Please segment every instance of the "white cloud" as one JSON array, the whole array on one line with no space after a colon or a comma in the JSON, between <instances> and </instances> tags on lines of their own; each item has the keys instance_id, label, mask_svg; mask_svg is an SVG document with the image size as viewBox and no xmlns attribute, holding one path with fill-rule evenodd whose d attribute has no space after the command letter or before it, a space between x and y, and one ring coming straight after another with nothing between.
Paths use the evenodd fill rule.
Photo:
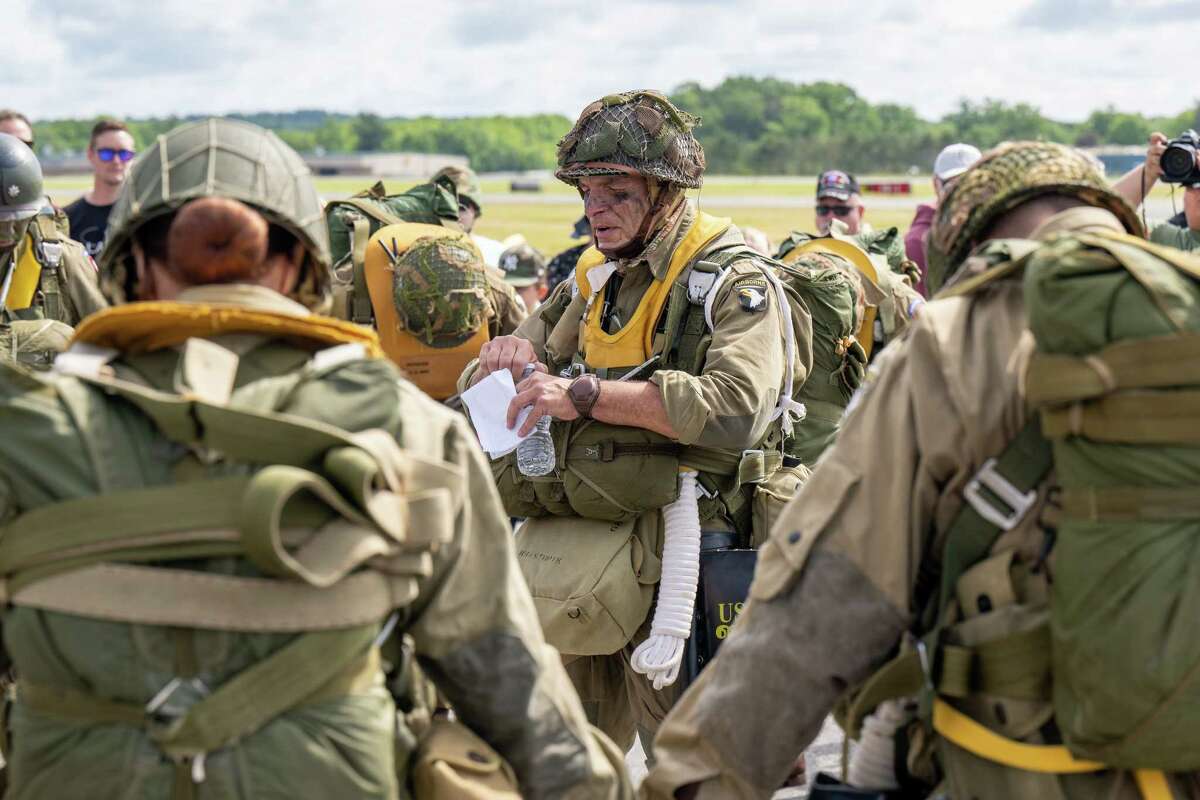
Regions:
<instances>
[{"instance_id":1,"label":"white cloud","mask_svg":"<svg viewBox=\"0 0 1200 800\"><path fill-rule=\"evenodd\" d=\"M1032 102L1050 116L1075 120L1106 104L1151 114L1174 114L1192 104L1200 92L1192 88L1190 55L1200 34L1200 3L1165 0L1150 4L1109 0L927 1L919 7L880 0L858 0L853 5L810 2L651 0L588 3L546 0L431 4L423 0L294 2L173 0L100 6L78 0L17 0L5 5L11 29L24 30L0 56L0 73L7 77L3 101L40 119L110 113L133 116L313 108L392 115L556 112L571 115L600 94L635 87L671 88L689 79L710 85L731 74L770 75L794 81L837 80L848 84L870 99L911 105L928 118L953 110L960 98Z\"/></svg>"}]
</instances>

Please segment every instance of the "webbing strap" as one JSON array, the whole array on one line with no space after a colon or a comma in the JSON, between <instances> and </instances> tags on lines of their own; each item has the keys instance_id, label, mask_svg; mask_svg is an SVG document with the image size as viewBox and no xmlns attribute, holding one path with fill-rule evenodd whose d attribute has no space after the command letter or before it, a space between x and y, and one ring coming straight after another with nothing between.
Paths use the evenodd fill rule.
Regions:
<instances>
[{"instance_id":1,"label":"webbing strap","mask_svg":"<svg viewBox=\"0 0 1200 800\"><path fill-rule=\"evenodd\" d=\"M1089 773L1109 769L1106 765L1098 762L1076 759L1065 746L1057 745L1034 745L1016 741L996 733L955 709L943 700L935 699L933 706L933 727L941 736L961 748L983 759L1016 769L1040 773L1061 774Z\"/></svg>"},{"instance_id":2,"label":"webbing strap","mask_svg":"<svg viewBox=\"0 0 1200 800\"><path fill-rule=\"evenodd\" d=\"M1180 333L1167 336L1116 342L1091 355L1083 357L1037 353L1032 357L1026 377L1026 394L1028 402L1035 407L1098 397L1117 391L1141 388L1163 388L1200 384L1200 333Z\"/></svg>"},{"instance_id":3,"label":"webbing strap","mask_svg":"<svg viewBox=\"0 0 1200 800\"><path fill-rule=\"evenodd\" d=\"M376 674L379 662L372 646L380 628L378 622L349 628L305 634L231 679L174 719L158 720L142 706L110 700L68 687L54 687L23 680L18 683L18 699L35 711L85 724L122 724L146 729L164 753L176 759L193 757L223 748L253 733L287 710L323 698L345 694Z\"/></svg>"},{"instance_id":4,"label":"webbing strap","mask_svg":"<svg viewBox=\"0 0 1200 800\"><path fill-rule=\"evenodd\" d=\"M1117 487L1065 489L1060 493L1064 517L1093 521L1116 522L1133 522L1141 520L1170 521L1200 519L1200 487L1160 487L1118 486Z\"/></svg>"},{"instance_id":5,"label":"webbing strap","mask_svg":"<svg viewBox=\"0 0 1200 800\"><path fill-rule=\"evenodd\" d=\"M1064 438L1068 436L1081 436L1094 441L1139 444L1200 444L1200 391L1173 391L1160 393L1142 392L1111 395L1061 408L1045 408L1041 410L1042 425L1046 436L1052 438Z\"/></svg>"},{"instance_id":6,"label":"webbing strap","mask_svg":"<svg viewBox=\"0 0 1200 800\"><path fill-rule=\"evenodd\" d=\"M428 571L429 560L418 557L388 560L388 569L359 571L326 588L275 579L225 575L181 569L124 564L98 564L48 576L16 591L8 600L17 605L92 618L139 624L251 632L290 632L331 629L377 621L393 610L411 604L419 590L414 574Z\"/></svg>"},{"instance_id":7,"label":"webbing strap","mask_svg":"<svg viewBox=\"0 0 1200 800\"><path fill-rule=\"evenodd\" d=\"M863 719L884 701L915 696L932 680L937 694L958 698L979 694L1018 700L1044 700L1050 698L1050 634L1048 626L1043 625L974 646L943 645L936 663L940 664L936 675L927 677L918 652L908 648L874 674L839 711L840 723L852 739L859 735Z\"/></svg>"},{"instance_id":8,"label":"webbing strap","mask_svg":"<svg viewBox=\"0 0 1200 800\"><path fill-rule=\"evenodd\" d=\"M366 252L370 237L370 223L365 219L355 217L352 224L352 265L353 287L351 295L351 321L363 325L371 325L375 319L369 293L366 276Z\"/></svg>"},{"instance_id":9,"label":"webbing strap","mask_svg":"<svg viewBox=\"0 0 1200 800\"><path fill-rule=\"evenodd\" d=\"M996 523L984 518L971 502L965 502L947 532L942 558L940 591L936 606L940 616L955 595L956 584L963 573L986 556L1002 530ZM996 459L992 470L1014 488L1022 493L1034 491L1051 470L1053 463L1051 446L1043 436L1038 417L1034 414L1023 428ZM985 485L981 490L991 498L995 496Z\"/></svg>"}]
</instances>

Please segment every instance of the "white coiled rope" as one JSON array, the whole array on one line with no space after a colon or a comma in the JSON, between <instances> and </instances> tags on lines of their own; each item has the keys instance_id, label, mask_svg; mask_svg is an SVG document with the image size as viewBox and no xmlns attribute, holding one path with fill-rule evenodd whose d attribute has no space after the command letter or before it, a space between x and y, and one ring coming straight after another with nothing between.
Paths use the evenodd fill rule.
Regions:
<instances>
[{"instance_id":1,"label":"white coiled rope","mask_svg":"<svg viewBox=\"0 0 1200 800\"><path fill-rule=\"evenodd\" d=\"M662 560L662 573L650 637L634 650L631 660L633 669L651 680L656 691L676 682L683 655L685 643L691 632L694 608L699 578L699 561L701 536L698 504L697 473L691 469L680 472L680 488L678 500L663 509L665 536Z\"/></svg>"},{"instance_id":2,"label":"white coiled rope","mask_svg":"<svg viewBox=\"0 0 1200 800\"><path fill-rule=\"evenodd\" d=\"M875 711L864 719L858 746L849 760L847 781L854 788L874 790L894 790L899 788L895 765L896 748L895 741L897 731L914 717L905 699L882 701Z\"/></svg>"}]
</instances>

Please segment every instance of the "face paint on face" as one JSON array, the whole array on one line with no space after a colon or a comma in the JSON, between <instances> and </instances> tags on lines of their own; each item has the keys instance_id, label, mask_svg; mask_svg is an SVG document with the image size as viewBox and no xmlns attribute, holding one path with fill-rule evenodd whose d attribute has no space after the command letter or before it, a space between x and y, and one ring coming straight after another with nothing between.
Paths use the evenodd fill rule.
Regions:
<instances>
[{"instance_id":1,"label":"face paint on face","mask_svg":"<svg viewBox=\"0 0 1200 800\"><path fill-rule=\"evenodd\" d=\"M6 256L13 251L24 237L32 220L31 218L15 220L0 220L0 255Z\"/></svg>"},{"instance_id":2,"label":"face paint on face","mask_svg":"<svg viewBox=\"0 0 1200 800\"><path fill-rule=\"evenodd\" d=\"M629 175L612 176L593 176L582 178L579 183L579 190L584 202L584 212L591 226L597 248L604 254L615 253L632 243L651 208L651 201L645 177Z\"/></svg>"}]
</instances>

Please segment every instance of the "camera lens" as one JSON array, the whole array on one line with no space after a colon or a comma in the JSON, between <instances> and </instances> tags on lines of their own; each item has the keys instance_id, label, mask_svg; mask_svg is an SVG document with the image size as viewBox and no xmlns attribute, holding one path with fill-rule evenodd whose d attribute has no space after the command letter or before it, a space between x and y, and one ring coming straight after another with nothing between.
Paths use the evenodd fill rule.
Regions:
<instances>
[{"instance_id":1,"label":"camera lens","mask_svg":"<svg viewBox=\"0 0 1200 800\"><path fill-rule=\"evenodd\" d=\"M1195 148L1190 145L1179 143L1172 143L1163 153L1160 161L1164 178L1170 182L1181 182L1187 179L1197 165Z\"/></svg>"}]
</instances>

